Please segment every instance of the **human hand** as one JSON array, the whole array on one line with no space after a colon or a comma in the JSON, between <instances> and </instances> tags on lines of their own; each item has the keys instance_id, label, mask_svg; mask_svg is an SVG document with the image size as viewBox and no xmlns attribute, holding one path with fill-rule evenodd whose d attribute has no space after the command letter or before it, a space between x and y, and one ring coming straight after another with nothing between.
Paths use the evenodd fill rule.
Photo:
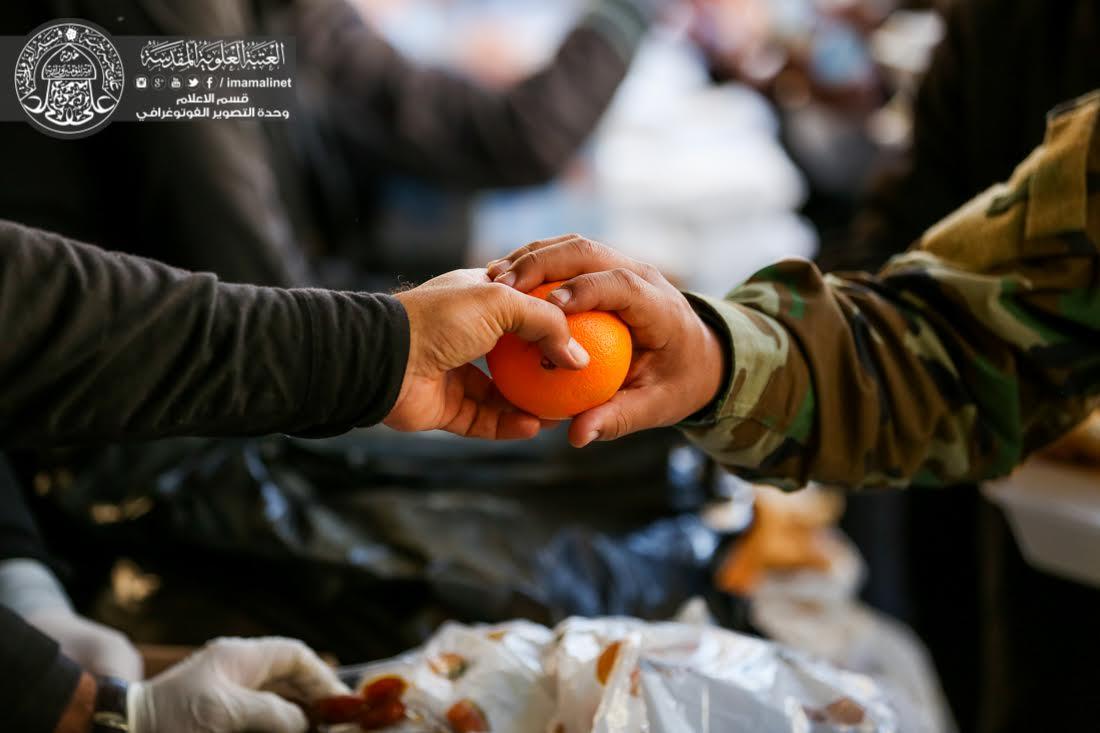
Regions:
<instances>
[{"instance_id":1,"label":"human hand","mask_svg":"<svg viewBox=\"0 0 1100 733\"><path fill-rule=\"evenodd\" d=\"M142 679L143 664L140 654L125 636L116 630L93 621L75 613L65 592L60 583L49 569L38 561L29 559L14 559L0 563L0 604L6 605L39 630L56 641L64 654L90 673L116 677L129 681Z\"/></svg>"},{"instance_id":2,"label":"human hand","mask_svg":"<svg viewBox=\"0 0 1100 733\"><path fill-rule=\"evenodd\" d=\"M487 272L496 282L525 292L547 281L568 280L548 297L568 314L590 310L616 311L631 329L636 352L625 384L609 402L575 416L568 437L573 445L580 448L596 440L612 440L643 429L672 425L708 406L722 386L725 369L725 350L718 336L695 312L686 298L652 266L631 259L607 247L573 234L529 244L490 264Z\"/></svg>"},{"instance_id":3,"label":"human hand","mask_svg":"<svg viewBox=\"0 0 1100 733\"><path fill-rule=\"evenodd\" d=\"M490 281L483 269L450 272L396 296L406 309L410 324L410 353L402 388L394 407L383 423L402 432L441 429L463 436L496 439L532 438L547 423L514 407L499 394L489 377L471 362L489 352L504 333L511 332L528 341L537 342L545 355L561 368L580 369L588 364L588 354L570 335L564 313L555 306Z\"/></svg>"},{"instance_id":4,"label":"human hand","mask_svg":"<svg viewBox=\"0 0 1100 733\"><path fill-rule=\"evenodd\" d=\"M132 684L128 692L128 715L132 733L247 733L255 730L270 733L305 733L309 721L301 708L285 699L293 699L308 703L323 697L349 693L333 671L301 642L279 638L244 639L228 638L212 642L180 664L148 682Z\"/></svg>"}]
</instances>

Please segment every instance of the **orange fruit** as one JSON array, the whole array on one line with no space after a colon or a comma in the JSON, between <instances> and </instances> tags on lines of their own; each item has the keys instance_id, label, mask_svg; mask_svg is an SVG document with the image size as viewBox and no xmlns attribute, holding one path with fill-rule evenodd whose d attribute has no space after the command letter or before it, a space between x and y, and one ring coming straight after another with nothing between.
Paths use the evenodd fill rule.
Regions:
<instances>
[{"instance_id":1,"label":"orange fruit","mask_svg":"<svg viewBox=\"0 0 1100 733\"><path fill-rule=\"evenodd\" d=\"M590 363L582 370L559 368L543 356L537 344L527 342L512 334L505 334L486 358L491 376L502 395L515 406L543 419L565 419L602 404L612 398L625 381L632 359L632 341L628 327L615 313L590 311L568 315L567 320L572 337L583 346L590 356ZM563 282L551 282L542 285L530 292L530 296L543 299Z\"/></svg>"}]
</instances>

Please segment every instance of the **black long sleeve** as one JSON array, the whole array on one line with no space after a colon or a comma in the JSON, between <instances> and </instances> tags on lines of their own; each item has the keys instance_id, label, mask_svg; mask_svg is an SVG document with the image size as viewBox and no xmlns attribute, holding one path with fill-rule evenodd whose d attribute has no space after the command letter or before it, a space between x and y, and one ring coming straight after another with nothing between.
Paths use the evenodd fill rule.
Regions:
<instances>
[{"instance_id":1,"label":"black long sleeve","mask_svg":"<svg viewBox=\"0 0 1100 733\"><path fill-rule=\"evenodd\" d=\"M149 260L109 252L0 220L0 445L15 446L146 439L178 435L247 435L280 432L311 436L333 434L380 421L391 409L401 385L408 354L408 322L402 305L389 296L316 290L286 290L220 283L214 275L183 272Z\"/></svg>"},{"instance_id":2,"label":"black long sleeve","mask_svg":"<svg viewBox=\"0 0 1100 733\"><path fill-rule=\"evenodd\" d=\"M0 721L2 730L23 733L52 733L76 688L80 673L79 667L61 653L57 643L28 624L10 610L0 605L0 668L3 672L4 683L0 685Z\"/></svg>"},{"instance_id":3,"label":"black long sleeve","mask_svg":"<svg viewBox=\"0 0 1100 733\"><path fill-rule=\"evenodd\" d=\"M662 2L655 0L600 0L562 43L555 57L544 69L507 90L494 90L442 70L422 67L402 56L362 19L346 0L314 0L297 4L293 26L298 36L299 66L317 77L332 125L362 160L365 170L416 175L462 189L541 183L559 172L594 129L626 74L629 62Z\"/></svg>"}]
</instances>

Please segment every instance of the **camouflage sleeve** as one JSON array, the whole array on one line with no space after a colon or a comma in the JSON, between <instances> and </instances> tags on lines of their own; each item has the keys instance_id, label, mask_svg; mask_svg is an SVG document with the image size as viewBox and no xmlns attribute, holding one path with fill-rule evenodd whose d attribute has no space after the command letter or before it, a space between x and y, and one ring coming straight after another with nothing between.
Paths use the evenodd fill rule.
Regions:
<instances>
[{"instance_id":1,"label":"camouflage sleeve","mask_svg":"<svg viewBox=\"0 0 1100 733\"><path fill-rule=\"evenodd\" d=\"M1017 169L1008 183L996 185L929 230L908 252L891 260L879 274L823 275L807 261L785 261L765 269L723 299L694 298L725 329L732 356L729 385L706 420L682 426L686 433L723 464L758 479L791 487L812 479L849 486L942 485L999 476L1081 419L1095 404L1100 385L1100 135L1096 135L1100 94L1093 94L1052 112L1044 143Z\"/></svg>"}]
</instances>

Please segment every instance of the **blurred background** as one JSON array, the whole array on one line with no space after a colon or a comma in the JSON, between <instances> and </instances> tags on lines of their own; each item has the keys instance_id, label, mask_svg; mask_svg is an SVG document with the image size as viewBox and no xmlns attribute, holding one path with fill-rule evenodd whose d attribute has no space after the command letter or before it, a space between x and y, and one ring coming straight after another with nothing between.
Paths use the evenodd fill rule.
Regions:
<instances>
[{"instance_id":1,"label":"blurred background","mask_svg":"<svg viewBox=\"0 0 1100 733\"><path fill-rule=\"evenodd\" d=\"M1097 591L1081 567L1025 558L1001 507L1031 489L1070 481L1057 472L999 487L916 491L843 495L823 486L786 497L725 474L671 430L575 452L558 432L524 445L468 444L439 435L407 436L373 428L333 440L184 441L19 458L19 468L81 608L164 653L225 633L292 634L348 663L382 658L419 643L446 618L484 622L523 617L550 624L572 614L670 618L696 597L719 624L787 642L886 680L912 701L929 730L987 731L1084 729L1052 722L1086 719L1100 679L1087 651L1099 648ZM228 268L227 279L282 282L289 271L323 285L384 289L464 266L481 266L527 241L578 231L657 265L682 288L718 296L781 257L817 258L823 269L875 267L975 191L1003 177L1039 139L1046 102L1073 96L1052 62L1020 83L1018 106L1010 88L989 102L1019 112L1021 143L985 169L964 155L939 187L962 197L939 213L923 195L907 202L936 214L923 224L891 220L876 203L891 175L912 168L924 80L952 24L993 17L988 33L1024 32L1044 4L937 3L887 0L741 0L639 3L660 16L620 68L601 69L591 39L572 36L592 8L580 0L354 0L355 17L390 45L375 59L422 101L388 90L357 106L346 89L308 83L334 71L299 40L304 109L318 111L292 132L221 140L180 125L179 132L112 130L59 152L29 132L6 131L0 144L46 156L75 190L86 191L89 166L106 155L132 162L133 187L152 186L148 207L56 194L57 181L28 168L22 188L0 191L0 215L98 242L122 242L147 255L146 224L194 240L202 220L215 220L237 238L302 243L301 252L262 246L240 271L214 254L204 269ZM248 27L234 13L150 1L131 13L100 21L113 32ZM149 158L181 178L201 176L203 159L224 187L236 176L253 181L255 222L221 212L216 185L187 200L166 186ZM511 167L525 129L541 131L556 154L522 173ZM964 54L941 69L941 85L955 80L979 107L977 56ZM926 112L948 128L978 126L949 94ZM465 137L478 173L423 142ZM1059 9L1040 34L1052 48L1073 14ZM193 267L201 251L182 247L150 253ZM964 24L949 44L984 43ZM276 13L263 16L264 28L295 29ZM1069 515L1092 500L1066 497Z\"/></svg>"},{"instance_id":2,"label":"blurred background","mask_svg":"<svg viewBox=\"0 0 1100 733\"><path fill-rule=\"evenodd\" d=\"M605 116L581 150L549 185L459 197L425 187L419 180L395 179L387 183L386 213L377 236L398 267L415 271L434 248L451 247L439 265L482 264L514 249L516 243L574 230L656 264L687 289L718 295L781 256L814 257L822 248L843 247L854 207L874 168L905 150L910 139L912 97L919 78L943 32L941 17L920 3L780 1L717 3L705 13L671 5L663 24L645 41ZM363 13L407 56L499 88L513 84L549 63L562 39L588 4L580 0L556 2L387 2L358 2Z\"/></svg>"}]
</instances>

